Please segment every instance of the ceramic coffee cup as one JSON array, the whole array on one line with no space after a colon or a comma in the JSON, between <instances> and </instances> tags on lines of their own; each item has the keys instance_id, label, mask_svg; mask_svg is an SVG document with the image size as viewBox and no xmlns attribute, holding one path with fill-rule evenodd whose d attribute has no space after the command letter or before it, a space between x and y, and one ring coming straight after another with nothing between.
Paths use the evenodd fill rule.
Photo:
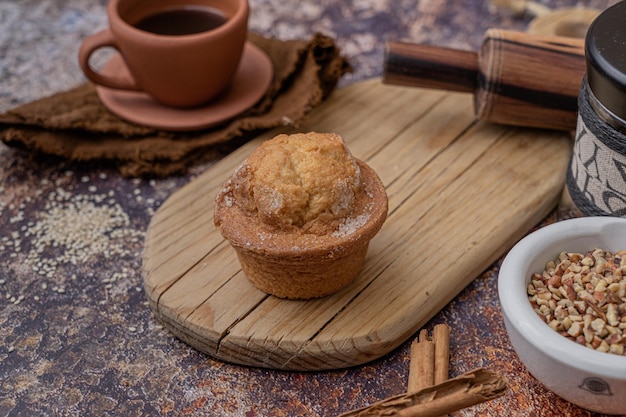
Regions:
<instances>
[{"instance_id":1,"label":"ceramic coffee cup","mask_svg":"<svg viewBox=\"0 0 626 417\"><path fill-rule=\"evenodd\" d=\"M107 88L145 92L161 104L177 107L190 107L207 103L221 94L230 84L237 70L246 41L249 9L247 0L150 0L111 0L108 6L109 28L86 38L80 47L79 62L84 73L92 82ZM95 70L89 64L90 56L97 50L106 47L113 47L119 51L133 79L111 76Z\"/></svg>"}]
</instances>

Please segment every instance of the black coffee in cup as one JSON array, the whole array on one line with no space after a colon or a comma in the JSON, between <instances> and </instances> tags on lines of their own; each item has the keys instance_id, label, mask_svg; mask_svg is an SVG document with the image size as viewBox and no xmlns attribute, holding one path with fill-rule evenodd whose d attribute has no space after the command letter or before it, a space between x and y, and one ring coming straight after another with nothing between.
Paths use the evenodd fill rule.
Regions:
<instances>
[{"instance_id":1,"label":"black coffee in cup","mask_svg":"<svg viewBox=\"0 0 626 417\"><path fill-rule=\"evenodd\" d=\"M194 34L212 30L217 28L222 25L227 21L227 17L219 10L211 7L210 6L185 6L178 8L174 8L166 9L144 17L137 22L133 26L141 30L161 35L176 36Z\"/></svg>"}]
</instances>

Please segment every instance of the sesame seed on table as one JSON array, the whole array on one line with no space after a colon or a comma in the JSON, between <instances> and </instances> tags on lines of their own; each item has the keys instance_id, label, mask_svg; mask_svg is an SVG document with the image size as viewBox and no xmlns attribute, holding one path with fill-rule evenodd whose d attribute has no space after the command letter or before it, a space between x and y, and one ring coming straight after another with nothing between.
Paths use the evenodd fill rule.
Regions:
<instances>
[{"instance_id":1,"label":"sesame seed on table","mask_svg":"<svg viewBox=\"0 0 626 417\"><path fill-rule=\"evenodd\" d=\"M408 375L409 341L381 359L354 368L319 372L289 372L239 366L214 360L178 340L157 322L147 303L142 284L141 258L146 230L152 216L172 193L195 178L220 158L191 167L186 174L160 179L128 179L104 164L79 165L63 160L32 155L0 144L0 416L39 415L122 416L334 416L405 391ZM317 31L333 37L355 70L342 78L338 88L381 75L385 40L400 40L476 50L486 29L496 27L524 31L533 16L517 16L487 0L417 0L299 1L251 0L250 30L281 39L305 39ZM106 0L22 0L13 2L0 1L0 112L85 82L75 57L82 39L106 26ZM457 375L477 367L487 367L502 372L513 388L502 398L455 413L464 416L540 415L547 416L593 416L547 391L526 370L513 351L505 331L498 302L496 284L499 261L482 274L425 326L430 329L439 322L452 326L450 374ZM552 9L581 4L576 0L539 1ZM615 1L589 0L584 6L603 8ZM556 210L541 222L541 226L560 219Z\"/></svg>"}]
</instances>

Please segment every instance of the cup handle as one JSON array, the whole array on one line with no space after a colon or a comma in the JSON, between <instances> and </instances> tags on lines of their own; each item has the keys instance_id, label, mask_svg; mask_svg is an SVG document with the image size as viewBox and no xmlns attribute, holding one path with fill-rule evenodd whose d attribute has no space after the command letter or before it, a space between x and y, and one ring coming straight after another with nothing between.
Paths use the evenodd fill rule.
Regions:
<instances>
[{"instance_id":1,"label":"cup handle","mask_svg":"<svg viewBox=\"0 0 626 417\"><path fill-rule=\"evenodd\" d=\"M93 70L89 64L89 57L98 49L104 47L111 47L120 50L110 30L106 29L86 38L80 46L78 57L80 66L87 78L96 84L109 88L126 90L139 91L141 90L134 80L128 78L116 77L101 73Z\"/></svg>"}]
</instances>

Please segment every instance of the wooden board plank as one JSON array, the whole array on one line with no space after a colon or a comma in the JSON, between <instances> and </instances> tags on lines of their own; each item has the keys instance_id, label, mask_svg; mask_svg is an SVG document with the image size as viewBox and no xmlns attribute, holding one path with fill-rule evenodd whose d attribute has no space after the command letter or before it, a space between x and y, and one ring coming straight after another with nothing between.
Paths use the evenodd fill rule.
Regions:
<instances>
[{"instance_id":1,"label":"wooden board plank","mask_svg":"<svg viewBox=\"0 0 626 417\"><path fill-rule=\"evenodd\" d=\"M357 365L382 356L400 345L538 222L555 206L561 194L572 142L565 133L518 129L474 121L470 95L387 86L375 79L337 90L328 101L313 111L308 120L296 129L282 129L265 134L240 148L171 196L156 213L148 230L143 259L144 285L152 309L168 328L182 340L216 358L235 363L279 369L306 370L332 369ZM232 249L213 226L213 200L225 180L262 141L279 133L293 131L337 132L343 136L353 154L374 168L385 184L389 198L389 217L380 232L371 242L364 268L353 284L338 293L318 300L300 301L282 300L262 293L247 281Z\"/></svg>"}]
</instances>

